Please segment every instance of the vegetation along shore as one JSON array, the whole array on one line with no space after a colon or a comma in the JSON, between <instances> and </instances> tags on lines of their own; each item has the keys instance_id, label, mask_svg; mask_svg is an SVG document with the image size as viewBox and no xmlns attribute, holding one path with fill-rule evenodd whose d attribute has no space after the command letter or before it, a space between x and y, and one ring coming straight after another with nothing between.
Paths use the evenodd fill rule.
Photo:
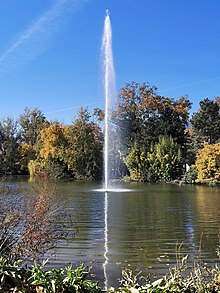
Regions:
<instances>
[{"instance_id":1,"label":"vegetation along shore","mask_svg":"<svg viewBox=\"0 0 220 293\"><path fill-rule=\"evenodd\" d=\"M110 175L111 179L119 179L127 176L130 180L150 182L167 182L178 179L190 183L199 183L218 184L220 180L220 101L219 97L212 99L206 98L200 101L200 108L190 116L191 103L187 96L182 96L177 100L159 95L155 86L150 87L147 83L139 84L134 82L123 87L119 94L117 104L112 114L112 122L114 126L110 137L114 142L114 147L110 150L113 167ZM102 178L103 160L103 128L102 123L104 116L103 110L96 108L91 115L87 108L81 108L75 120L69 125L64 125L56 121L48 121L43 113L37 108L26 108L16 121L10 117L0 120L0 174L24 174L46 176L58 178L68 178L96 180Z\"/></svg>"}]
</instances>

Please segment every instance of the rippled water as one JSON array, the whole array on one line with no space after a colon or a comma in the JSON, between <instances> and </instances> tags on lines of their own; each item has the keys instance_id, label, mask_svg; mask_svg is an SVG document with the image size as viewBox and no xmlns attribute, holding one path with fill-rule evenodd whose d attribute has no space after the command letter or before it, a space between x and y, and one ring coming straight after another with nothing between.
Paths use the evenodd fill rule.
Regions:
<instances>
[{"instance_id":1,"label":"rippled water","mask_svg":"<svg viewBox=\"0 0 220 293\"><path fill-rule=\"evenodd\" d=\"M127 267L140 270L145 274L149 273L160 275L166 273L170 266L175 263L176 255L176 249L181 244L181 250L183 254L189 254L191 262L198 254L200 243L204 260L209 263L214 263L218 261L215 251L219 242L218 238L220 223L220 188L197 186L181 186L169 184L124 184L119 187L125 189L132 189L132 192L120 192L108 193L108 263L106 267L106 272L108 276L108 285L118 285L117 280L120 276L121 268ZM98 280L103 284L103 268L105 248L105 217L104 212L105 194L97 191L101 184L78 182L71 182L57 181L57 197L68 201L68 209L77 224L78 231L74 239L67 244L60 243L56 256L53 260L53 265L62 266L68 262L89 264L93 264L93 272ZM18 183L29 188L30 183L26 181Z\"/></svg>"}]
</instances>

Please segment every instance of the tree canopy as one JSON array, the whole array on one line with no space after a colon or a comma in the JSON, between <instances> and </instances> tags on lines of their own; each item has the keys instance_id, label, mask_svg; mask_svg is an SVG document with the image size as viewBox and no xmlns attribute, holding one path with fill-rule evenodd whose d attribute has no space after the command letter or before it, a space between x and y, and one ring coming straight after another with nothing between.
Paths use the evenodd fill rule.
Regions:
<instances>
[{"instance_id":1,"label":"tree canopy","mask_svg":"<svg viewBox=\"0 0 220 293\"><path fill-rule=\"evenodd\" d=\"M133 82L127 84L120 90L116 107L112 110L109 132L110 136L109 147L109 179L119 179L128 174L131 180L148 181L170 181L178 178L182 180L187 164L195 166L194 178L197 174L197 182L219 182L218 176L213 174L219 167L217 146L220 141L220 98L200 100L200 109L193 114L190 121L189 112L191 108L191 103L187 95L176 99L158 94L157 88L146 83L141 84ZM0 121L0 174L25 174L51 176L58 178L70 177L80 179L89 179L94 180L102 178L103 170L104 111L96 107L91 115L87 108L80 108L76 118L68 125L48 120L39 108L26 108L16 121L9 117ZM204 175L205 169L211 173Z\"/></svg>"},{"instance_id":2,"label":"tree canopy","mask_svg":"<svg viewBox=\"0 0 220 293\"><path fill-rule=\"evenodd\" d=\"M102 146L103 144L101 130L97 125L90 121L91 117L87 109L81 108L75 121L70 125L61 125L58 123L51 123L49 127L42 129L35 147L37 153L36 160L32 160L29 165L30 173L35 174L45 173L49 175L56 174L56 177L62 177L69 176L77 178L97 179L101 178L102 170Z\"/></svg>"},{"instance_id":3,"label":"tree canopy","mask_svg":"<svg viewBox=\"0 0 220 293\"><path fill-rule=\"evenodd\" d=\"M118 103L117 107L113 114L113 123L115 123L120 131L127 149L135 144L136 144L141 148L148 148L152 142L156 143L161 135L171 136L174 140L180 144L184 144L185 140L185 136L184 132L189 119L189 109L192 107L188 97L184 96L175 101L171 98L167 98L157 94L155 86L151 87L145 83L141 84L135 83L131 84L126 84L125 88L122 88L119 94Z\"/></svg>"},{"instance_id":4,"label":"tree canopy","mask_svg":"<svg viewBox=\"0 0 220 293\"><path fill-rule=\"evenodd\" d=\"M17 122L16 122L11 118L9 117L0 121L0 172L5 174L8 172L12 173L16 173L18 170L18 163L17 165L19 155L18 150L19 133L17 127Z\"/></svg>"},{"instance_id":5,"label":"tree canopy","mask_svg":"<svg viewBox=\"0 0 220 293\"><path fill-rule=\"evenodd\" d=\"M194 134L199 136L203 138L203 141L205 141L211 144L213 144L219 141L220 139L220 106L218 102L207 98L201 101L200 102L200 108L198 112L194 113L192 117L191 122L193 128Z\"/></svg>"},{"instance_id":6,"label":"tree canopy","mask_svg":"<svg viewBox=\"0 0 220 293\"><path fill-rule=\"evenodd\" d=\"M203 147L197 153L196 161L195 164L195 168L197 171L197 177L196 181L199 183L220 183L220 142L212 145L205 143Z\"/></svg>"}]
</instances>

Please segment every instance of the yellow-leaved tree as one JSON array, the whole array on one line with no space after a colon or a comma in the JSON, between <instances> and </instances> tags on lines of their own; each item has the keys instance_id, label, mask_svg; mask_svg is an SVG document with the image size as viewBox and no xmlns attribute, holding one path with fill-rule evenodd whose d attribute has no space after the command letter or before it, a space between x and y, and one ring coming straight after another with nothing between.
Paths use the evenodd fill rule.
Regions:
<instances>
[{"instance_id":1,"label":"yellow-leaved tree","mask_svg":"<svg viewBox=\"0 0 220 293\"><path fill-rule=\"evenodd\" d=\"M35 175L48 176L58 178L70 177L80 179L100 179L102 174L102 149L103 143L101 130L98 125L91 121L90 120L90 115L87 109L82 108L79 112L77 118L70 126L62 125L58 123L52 123L46 128L41 131L38 137L38 139L34 147L36 152L36 159L29 162L28 166L30 175Z\"/></svg>"},{"instance_id":2,"label":"yellow-leaved tree","mask_svg":"<svg viewBox=\"0 0 220 293\"><path fill-rule=\"evenodd\" d=\"M61 125L57 123L52 123L50 126L42 130L39 135L39 138L35 146L37 157L35 160L30 160L28 166L30 175L37 175L41 174L41 175L45 174L49 176L53 174L56 178L57 177L63 176L64 171L67 167L65 162L67 141L66 138L66 132L67 126Z\"/></svg>"},{"instance_id":3,"label":"yellow-leaved tree","mask_svg":"<svg viewBox=\"0 0 220 293\"><path fill-rule=\"evenodd\" d=\"M197 171L197 178L196 182L201 183L220 183L220 141L219 143L213 144L211 145L207 143L205 143L203 148L199 150L198 150L196 158L195 167Z\"/></svg>"}]
</instances>

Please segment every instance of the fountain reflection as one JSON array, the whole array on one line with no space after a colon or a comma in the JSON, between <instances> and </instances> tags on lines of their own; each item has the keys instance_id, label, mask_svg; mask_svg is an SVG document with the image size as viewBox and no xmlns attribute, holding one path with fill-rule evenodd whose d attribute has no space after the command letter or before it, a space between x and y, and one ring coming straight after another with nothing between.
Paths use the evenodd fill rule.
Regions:
<instances>
[{"instance_id":1,"label":"fountain reflection","mask_svg":"<svg viewBox=\"0 0 220 293\"><path fill-rule=\"evenodd\" d=\"M108 257L108 194L109 193L105 192L104 210L104 226L105 224L104 233L104 240L105 238L104 245L104 256L105 260L103 264L104 276L104 281L105 289L109 288L108 287L108 280L107 271Z\"/></svg>"}]
</instances>

